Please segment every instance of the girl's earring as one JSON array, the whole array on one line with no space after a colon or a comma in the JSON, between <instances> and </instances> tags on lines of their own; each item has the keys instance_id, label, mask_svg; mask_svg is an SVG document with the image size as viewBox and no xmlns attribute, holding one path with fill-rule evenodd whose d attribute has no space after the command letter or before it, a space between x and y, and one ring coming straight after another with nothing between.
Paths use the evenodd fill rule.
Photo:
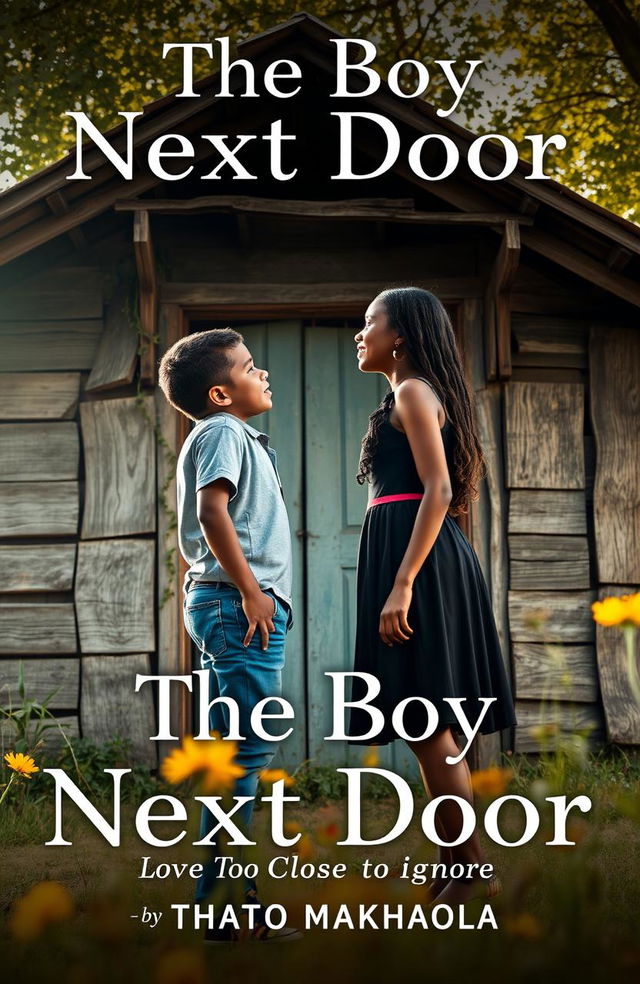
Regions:
<instances>
[{"instance_id":1,"label":"girl's earring","mask_svg":"<svg viewBox=\"0 0 640 984\"><path fill-rule=\"evenodd\" d=\"M392 354L394 359L398 361L402 361L403 357L403 356L399 355L399 346L398 346L393 349L393 353Z\"/></svg>"}]
</instances>

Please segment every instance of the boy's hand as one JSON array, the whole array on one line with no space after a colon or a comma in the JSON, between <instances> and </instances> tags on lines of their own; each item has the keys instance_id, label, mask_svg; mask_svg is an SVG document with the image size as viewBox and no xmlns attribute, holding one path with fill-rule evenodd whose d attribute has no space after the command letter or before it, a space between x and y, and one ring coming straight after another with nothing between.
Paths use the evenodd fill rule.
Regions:
<instances>
[{"instance_id":1,"label":"boy's hand","mask_svg":"<svg viewBox=\"0 0 640 984\"><path fill-rule=\"evenodd\" d=\"M248 596L243 595L242 606L249 623L249 627L243 641L243 646L249 646L257 627L260 631L262 648L266 652L269 642L269 632L275 632L275 627L272 619L276 610L276 604L271 596L262 592Z\"/></svg>"}]
</instances>

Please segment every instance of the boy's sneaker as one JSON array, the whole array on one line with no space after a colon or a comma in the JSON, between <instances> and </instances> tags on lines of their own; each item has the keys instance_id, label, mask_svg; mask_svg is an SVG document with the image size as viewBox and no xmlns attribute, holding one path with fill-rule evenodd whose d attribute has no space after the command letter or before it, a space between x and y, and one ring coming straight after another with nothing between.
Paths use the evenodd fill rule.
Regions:
<instances>
[{"instance_id":1,"label":"boy's sneaker","mask_svg":"<svg viewBox=\"0 0 640 984\"><path fill-rule=\"evenodd\" d=\"M209 927L205 930L204 937L204 942L208 944L224 944L235 943L240 940L240 932L231 926L220 927L215 925L213 927Z\"/></svg>"},{"instance_id":2,"label":"boy's sneaker","mask_svg":"<svg viewBox=\"0 0 640 984\"><path fill-rule=\"evenodd\" d=\"M289 942L302 938L303 932L293 927L285 926L278 929L268 927L265 920L265 910L259 901L255 890L248 890L245 894L247 904L257 905L258 909L254 911L253 929L238 930L228 925L222 927L215 925L205 930L204 937L204 942L210 944L226 944L242 942L255 942L276 943Z\"/></svg>"},{"instance_id":3,"label":"boy's sneaker","mask_svg":"<svg viewBox=\"0 0 640 984\"><path fill-rule=\"evenodd\" d=\"M254 929L250 931L247 938L249 942L283 943L301 939L303 935L301 931L293 927L287 926L277 929L270 928L264 924L256 924Z\"/></svg>"},{"instance_id":4,"label":"boy's sneaker","mask_svg":"<svg viewBox=\"0 0 640 984\"><path fill-rule=\"evenodd\" d=\"M246 903L260 906L254 916L254 928L248 932L247 938L249 942L271 942L276 943L293 941L302 938L302 932L294 927L285 926L278 929L268 927L265 918L265 908L260 904L255 890L247 890L245 894Z\"/></svg>"}]
</instances>

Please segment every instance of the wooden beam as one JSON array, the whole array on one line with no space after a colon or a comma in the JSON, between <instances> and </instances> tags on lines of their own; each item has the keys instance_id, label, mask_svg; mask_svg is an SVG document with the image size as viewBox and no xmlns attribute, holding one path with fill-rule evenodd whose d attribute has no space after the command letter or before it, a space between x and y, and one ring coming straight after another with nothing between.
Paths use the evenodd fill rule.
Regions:
<instances>
[{"instance_id":1,"label":"wooden beam","mask_svg":"<svg viewBox=\"0 0 640 984\"><path fill-rule=\"evenodd\" d=\"M608 267L612 272L619 273L623 270L631 259L633 254L628 249L618 246L614 246L610 251L606 262Z\"/></svg>"},{"instance_id":2,"label":"wooden beam","mask_svg":"<svg viewBox=\"0 0 640 984\"><path fill-rule=\"evenodd\" d=\"M204 212L242 213L277 215L323 219L361 219L373 221L389 221L413 224L442 225L447 224L489 226L502 225L509 219L531 225L534 219L502 211L488 212L423 212L415 210L413 199L364 199L329 201L283 200L245 196L202 196L185 200L174 199L162 200L134 200L128 199L116 202L114 207L116 211L137 213L143 211L164 214L190 214Z\"/></svg>"},{"instance_id":3,"label":"wooden beam","mask_svg":"<svg viewBox=\"0 0 640 984\"><path fill-rule=\"evenodd\" d=\"M13 259L62 234L111 208L115 197L122 191L122 179L114 179L101 191L83 198L74 205L73 210L63 215L39 219L4 240L0 245L0 265L6 264ZM128 189L132 195L140 194L154 186L158 180L154 174L146 174L132 180Z\"/></svg>"},{"instance_id":4,"label":"wooden beam","mask_svg":"<svg viewBox=\"0 0 640 984\"><path fill-rule=\"evenodd\" d=\"M141 380L152 387L155 383L156 336L158 292L155 263L148 211L139 211L134 214L134 246L139 287L140 348L141 364Z\"/></svg>"},{"instance_id":5,"label":"wooden beam","mask_svg":"<svg viewBox=\"0 0 640 984\"><path fill-rule=\"evenodd\" d=\"M236 212L235 214L238 243L242 249L250 249L251 245L251 227L248 214L244 212Z\"/></svg>"},{"instance_id":6,"label":"wooden beam","mask_svg":"<svg viewBox=\"0 0 640 984\"><path fill-rule=\"evenodd\" d=\"M539 203L532 199L530 195L526 194L522 197L519 207L519 213L523 216L531 217L535 216L539 208Z\"/></svg>"},{"instance_id":7,"label":"wooden beam","mask_svg":"<svg viewBox=\"0 0 640 984\"><path fill-rule=\"evenodd\" d=\"M68 205L60 191L54 191L45 198L46 203L54 215L58 216L68 214L70 210ZM69 237L77 250L81 251L86 249L88 244L85 236L80 226L76 226L68 230Z\"/></svg>"},{"instance_id":8,"label":"wooden beam","mask_svg":"<svg viewBox=\"0 0 640 984\"><path fill-rule=\"evenodd\" d=\"M264 212L268 214L317 215L321 218L328 212L330 217L349 215L355 209L365 212L372 211L414 211L415 203L413 198L391 199L381 198L344 199L329 201L280 199L242 195L210 195L184 199L163 199L153 200L128 198L116 201L113 208L117 212L155 211L163 214L217 211L233 212L237 211Z\"/></svg>"},{"instance_id":9,"label":"wooden beam","mask_svg":"<svg viewBox=\"0 0 640 984\"><path fill-rule=\"evenodd\" d=\"M333 313L343 316L362 315L363 309L388 283L382 280L371 282L305 283L197 283L164 282L160 286L160 302L194 308L210 308L223 309L219 317L230 317L229 309L238 306L242 313L232 312L238 317L259 315L261 320L272 314L270 307L280 308L282 317L317 315L320 309L325 317ZM434 277L415 284L436 291L441 300L459 300L465 297L479 297L482 291L481 278Z\"/></svg>"},{"instance_id":10,"label":"wooden beam","mask_svg":"<svg viewBox=\"0 0 640 984\"><path fill-rule=\"evenodd\" d=\"M486 356L488 380L511 377L511 339L510 316L511 306L509 293L517 271L520 255L520 241L519 222L515 219L508 219L505 223L501 244L494 262L485 294L485 326Z\"/></svg>"},{"instance_id":11,"label":"wooden beam","mask_svg":"<svg viewBox=\"0 0 640 984\"><path fill-rule=\"evenodd\" d=\"M587 281L616 295L634 305L640 307L640 284L636 281L609 270L606 264L599 262L566 241L541 230L532 228L521 231L522 243L583 278Z\"/></svg>"}]
</instances>

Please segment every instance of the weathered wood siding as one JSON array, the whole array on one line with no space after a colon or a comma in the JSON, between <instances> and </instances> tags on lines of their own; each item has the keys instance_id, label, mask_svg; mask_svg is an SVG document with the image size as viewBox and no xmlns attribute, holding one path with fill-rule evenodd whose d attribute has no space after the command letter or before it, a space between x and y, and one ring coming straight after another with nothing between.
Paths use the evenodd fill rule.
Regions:
<instances>
[{"instance_id":1,"label":"weathered wood siding","mask_svg":"<svg viewBox=\"0 0 640 984\"><path fill-rule=\"evenodd\" d=\"M592 484L592 446L585 411L588 358L589 323L586 319L514 312L511 319L513 378L504 385L506 473L509 499L507 539L509 556L509 624L518 722L514 748L526 752L553 747L553 728L563 732L585 728L592 743L603 739L604 725L595 652L595 628L590 607L596 597L589 515Z\"/></svg>"},{"instance_id":2,"label":"weathered wood siding","mask_svg":"<svg viewBox=\"0 0 640 984\"><path fill-rule=\"evenodd\" d=\"M0 669L4 703L18 701L17 684L21 663L28 697L41 701L53 693L49 706L69 735L83 735L101 741L118 733L132 737L137 758L155 764L155 746L146 739L154 732L152 695L134 695L135 674L155 665L155 557L156 501L155 406L153 394L136 396L134 377L138 335L126 309L122 288L110 299L112 278L97 266L61 266L33 275L1 293L0 338L3 353L0 378ZM56 728L47 731L46 748L52 755L63 743ZM86 392L92 391L113 389L113 398L97 400ZM3 743L12 742L6 723L2 730Z\"/></svg>"},{"instance_id":3,"label":"weathered wood siding","mask_svg":"<svg viewBox=\"0 0 640 984\"><path fill-rule=\"evenodd\" d=\"M272 216L154 216L152 220L154 247L162 258L160 346L169 344L190 327L180 305L199 307L199 324L233 320L233 304L255 305L241 317L258 351L294 360L280 369L291 415L274 417L277 450L288 445L292 476L305 460L307 486L296 486L293 508L299 600L287 682L302 730L292 744L291 767L311 748L322 756L318 645L303 640L332 614L316 593L308 612L303 611L304 586L317 585L337 556L347 574L331 604L340 605L339 650L331 665L349 667L353 557L337 550L359 519L347 492L339 497L325 468L312 495L307 492L318 462L300 440L304 430L327 453L327 427L343 442L331 461L347 471L343 448L354 446L371 398L362 399L357 419L332 420L319 381L337 352L336 323L327 324L321 304L355 306L392 283L421 283L452 304L489 471L478 502L473 504L469 530L489 585L498 631L517 700L516 750L539 751L541 726L551 721L563 730L590 725L595 740L606 734L617 742L637 741L638 723L623 692L618 634L594 628L589 605L606 590L628 590L639 581L638 330L613 328L593 318L591 298L578 293L573 280L536 267L524 255L508 297L511 333L511 378L487 382L484 345L484 298L497 244L490 230L438 227L401 229L389 223L320 222ZM28 688L45 695L59 684L54 711L72 730L100 741L127 727L140 759L154 762L152 691L133 695L135 672L181 672L188 660L181 629L180 574L171 510L175 503L172 460L156 453L155 420L172 450L180 445L180 421L156 389L137 394L138 337L130 316L133 295L118 273L134 259L129 217L109 216L105 237L81 256L59 246L60 259L4 290L0 321L3 361L0 376L0 527L0 672L15 690L17 662L23 660ZM296 321L289 348L278 307L285 302L314 306L315 329ZM474 765L495 762L511 742L508 733L479 740ZM307 526L308 516L336 500L319 532ZM326 383L348 391L338 374L343 352ZM323 362L308 374L306 362L317 349ZM359 403L356 391L344 398Z\"/></svg>"}]
</instances>

